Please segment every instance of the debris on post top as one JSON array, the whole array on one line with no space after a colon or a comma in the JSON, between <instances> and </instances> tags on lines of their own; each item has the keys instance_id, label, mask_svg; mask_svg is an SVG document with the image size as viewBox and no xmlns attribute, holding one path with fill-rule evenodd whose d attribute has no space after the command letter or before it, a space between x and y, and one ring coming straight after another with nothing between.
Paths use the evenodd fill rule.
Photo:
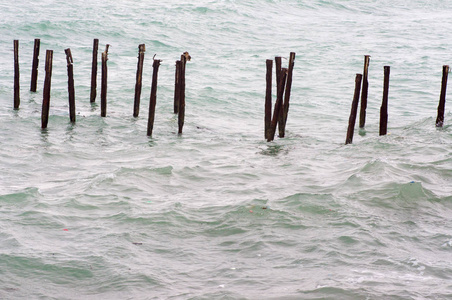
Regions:
<instances>
[{"instance_id":1,"label":"debris on post top","mask_svg":"<svg viewBox=\"0 0 452 300\"><path fill-rule=\"evenodd\" d=\"M32 92L36 92L37 88L38 69L39 63L40 42L40 39L35 39L34 43L34 47L32 67L30 90Z\"/></svg>"},{"instance_id":2,"label":"debris on post top","mask_svg":"<svg viewBox=\"0 0 452 300\"><path fill-rule=\"evenodd\" d=\"M19 59L19 40L14 40L13 44L14 48L14 108L15 110L19 109L20 103L20 80Z\"/></svg>"},{"instance_id":3,"label":"debris on post top","mask_svg":"<svg viewBox=\"0 0 452 300\"><path fill-rule=\"evenodd\" d=\"M145 44L141 44L139 45L138 60L136 78L135 92L134 103L134 110L133 115L134 117L138 117L139 113L140 103L140 99L142 87L142 80L143 66L145 50Z\"/></svg>"},{"instance_id":4,"label":"debris on post top","mask_svg":"<svg viewBox=\"0 0 452 300\"><path fill-rule=\"evenodd\" d=\"M449 67L448 65L444 65L443 68L442 78L441 91L439 104L437 110L438 110L436 122L436 127L442 127L444 122L445 105L446 97L447 81L448 77Z\"/></svg>"},{"instance_id":5,"label":"debris on post top","mask_svg":"<svg viewBox=\"0 0 452 300\"><path fill-rule=\"evenodd\" d=\"M355 83L355 87L354 96L352 104L351 111L349 119L349 123L348 127L346 140L345 144L349 144L352 143L356 119L359 100L361 85L362 78L362 74L356 74Z\"/></svg>"},{"instance_id":6,"label":"debris on post top","mask_svg":"<svg viewBox=\"0 0 452 300\"><path fill-rule=\"evenodd\" d=\"M386 135L387 133L388 110L388 97L389 85L390 67L388 66L384 66L384 80L383 95L382 104L380 110L380 122L379 135Z\"/></svg>"},{"instance_id":7,"label":"debris on post top","mask_svg":"<svg viewBox=\"0 0 452 300\"><path fill-rule=\"evenodd\" d=\"M364 67L362 81L361 103L360 114L359 128L363 128L365 127L366 115L367 104L368 92L368 71L370 60L370 55L365 55L364 58Z\"/></svg>"},{"instance_id":8,"label":"debris on post top","mask_svg":"<svg viewBox=\"0 0 452 300\"><path fill-rule=\"evenodd\" d=\"M73 60L70 48L66 49L65 50L67 63L68 83L69 110L70 120L73 123L77 122L76 121L75 104L75 90L74 86L73 69Z\"/></svg>"}]
</instances>

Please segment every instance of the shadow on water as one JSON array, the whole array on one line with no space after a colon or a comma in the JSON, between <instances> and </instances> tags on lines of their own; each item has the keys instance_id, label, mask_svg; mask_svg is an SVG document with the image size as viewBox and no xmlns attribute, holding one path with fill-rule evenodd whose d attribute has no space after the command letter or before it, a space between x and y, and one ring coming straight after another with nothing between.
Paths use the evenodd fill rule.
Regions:
<instances>
[{"instance_id":1,"label":"shadow on water","mask_svg":"<svg viewBox=\"0 0 452 300\"><path fill-rule=\"evenodd\" d=\"M260 152L260 154L270 156L276 156L281 153L286 153L288 150L282 145L281 145L274 143L270 143L266 145L268 147Z\"/></svg>"}]
</instances>

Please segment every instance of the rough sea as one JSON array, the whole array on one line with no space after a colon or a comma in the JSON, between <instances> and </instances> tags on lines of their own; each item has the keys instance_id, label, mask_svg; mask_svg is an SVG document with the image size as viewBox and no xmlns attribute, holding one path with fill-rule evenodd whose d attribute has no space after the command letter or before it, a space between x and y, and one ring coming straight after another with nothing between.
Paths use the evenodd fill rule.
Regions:
<instances>
[{"instance_id":1,"label":"rough sea","mask_svg":"<svg viewBox=\"0 0 452 300\"><path fill-rule=\"evenodd\" d=\"M445 121L442 129L435 126L443 65L452 64L452 2L440 0L387 1L327 0L199 0L195 1L81 0L0 0L0 299L452 299L452 100L446 100ZM280 55L285 68L291 51L296 53L286 136L267 143L264 137L264 113L266 61ZM359 129L357 120L352 144L344 145L357 73L363 73L364 55L370 55L368 105L365 129ZM99 54L109 43L107 117L100 117L100 53L96 103L90 104L92 46L95 38L99 39ZM173 112L175 61L187 50L193 58L186 64L186 116L182 135L177 135L177 117ZM41 130L45 50L54 50L48 129ZM153 56L162 60L158 76L156 115L152 137L146 136ZM69 119L65 48L70 48L73 56L77 120L73 125ZM384 66L391 66L387 136L379 136L379 117L382 98ZM132 117L139 43L146 45L140 115ZM20 83L20 109L13 110L14 59L12 42L19 39ZM37 93L29 92L34 38L41 40ZM277 96L273 81L273 104Z\"/></svg>"}]
</instances>

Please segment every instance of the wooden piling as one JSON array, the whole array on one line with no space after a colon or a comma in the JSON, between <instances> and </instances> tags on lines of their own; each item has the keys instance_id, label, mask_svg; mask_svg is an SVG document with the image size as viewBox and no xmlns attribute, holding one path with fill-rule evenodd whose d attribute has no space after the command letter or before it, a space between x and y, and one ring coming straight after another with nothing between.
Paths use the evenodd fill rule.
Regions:
<instances>
[{"instance_id":1,"label":"wooden piling","mask_svg":"<svg viewBox=\"0 0 452 300\"><path fill-rule=\"evenodd\" d=\"M356 74L355 83L355 87L354 96L352 104L351 111L349 119L349 123L348 127L346 140L345 144L349 144L352 143L357 113L358 106L359 102L361 85L362 78L362 74Z\"/></svg>"},{"instance_id":2,"label":"wooden piling","mask_svg":"<svg viewBox=\"0 0 452 300\"><path fill-rule=\"evenodd\" d=\"M360 111L360 121L359 125L360 129L365 127L366 113L367 106L368 90L368 71L370 60L370 55L365 55L364 58L364 66L362 82L361 104Z\"/></svg>"},{"instance_id":3,"label":"wooden piling","mask_svg":"<svg viewBox=\"0 0 452 300\"><path fill-rule=\"evenodd\" d=\"M67 63L68 83L68 89L69 107L69 111L70 121L73 123L77 122L76 121L75 104L75 90L74 86L73 69L73 60L70 48L66 49L65 50Z\"/></svg>"},{"instance_id":4,"label":"wooden piling","mask_svg":"<svg viewBox=\"0 0 452 300\"><path fill-rule=\"evenodd\" d=\"M275 57L275 67L276 83L277 91L276 93L278 96L280 87L279 86L281 82L280 78L281 76L282 62L281 57Z\"/></svg>"},{"instance_id":5,"label":"wooden piling","mask_svg":"<svg viewBox=\"0 0 452 300\"><path fill-rule=\"evenodd\" d=\"M107 101L107 74L108 76L107 68L108 54L108 50L109 44L106 45L106 49L102 54L102 69L101 90L101 117L106 117Z\"/></svg>"},{"instance_id":6,"label":"wooden piling","mask_svg":"<svg viewBox=\"0 0 452 300\"><path fill-rule=\"evenodd\" d=\"M45 71L45 78L43 92L42 113L41 117L42 123L42 129L43 129L47 128L49 112L50 100L51 82L52 70L53 54L53 50L47 50L46 52Z\"/></svg>"},{"instance_id":7,"label":"wooden piling","mask_svg":"<svg viewBox=\"0 0 452 300\"><path fill-rule=\"evenodd\" d=\"M137 68L135 89L134 108L133 116L138 118L139 113L140 103L140 99L142 87L142 80L143 66L145 50L145 44L140 44L139 47Z\"/></svg>"},{"instance_id":8,"label":"wooden piling","mask_svg":"<svg viewBox=\"0 0 452 300\"><path fill-rule=\"evenodd\" d=\"M283 97L284 89L287 77L287 70L286 68L282 68L279 76L280 78L280 83L278 84L279 88L276 101L271 124L269 136L267 137L267 141L269 142L274 140L274 138L278 121L279 120L279 116L281 112L283 103Z\"/></svg>"},{"instance_id":9,"label":"wooden piling","mask_svg":"<svg viewBox=\"0 0 452 300\"><path fill-rule=\"evenodd\" d=\"M437 116L436 123L436 127L442 127L444 122L445 105L446 97L447 82L448 76L449 68L448 64L443 66L442 81L440 99L437 111L438 111Z\"/></svg>"},{"instance_id":10,"label":"wooden piling","mask_svg":"<svg viewBox=\"0 0 452 300\"><path fill-rule=\"evenodd\" d=\"M156 98L157 87L158 71L160 64L161 60L154 59L153 66L153 73L151 90L150 101L149 110L148 123L147 132L147 136L152 136L153 127L154 123L155 116Z\"/></svg>"},{"instance_id":11,"label":"wooden piling","mask_svg":"<svg viewBox=\"0 0 452 300\"><path fill-rule=\"evenodd\" d=\"M178 114L179 110L180 101L180 76L181 62L179 59L177 62L176 60L175 71L175 81L174 100L174 114Z\"/></svg>"},{"instance_id":12,"label":"wooden piling","mask_svg":"<svg viewBox=\"0 0 452 300\"><path fill-rule=\"evenodd\" d=\"M14 40L13 44L14 48L14 108L15 110L19 109L20 103L20 80L19 59L19 40Z\"/></svg>"},{"instance_id":13,"label":"wooden piling","mask_svg":"<svg viewBox=\"0 0 452 300\"><path fill-rule=\"evenodd\" d=\"M30 89L31 92L36 92L37 88L38 69L39 63L40 42L40 39L35 39L34 42L34 48L32 66L31 80Z\"/></svg>"},{"instance_id":14,"label":"wooden piling","mask_svg":"<svg viewBox=\"0 0 452 300\"><path fill-rule=\"evenodd\" d=\"M186 59L185 55L181 55L180 65L179 84L179 101L178 122L178 134L182 134L183 126L184 126L185 112L185 75Z\"/></svg>"},{"instance_id":15,"label":"wooden piling","mask_svg":"<svg viewBox=\"0 0 452 300\"><path fill-rule=\"evenodd\" d=\"M265 105L264 130L265 139L268 139L270 134L271 122L272 99L272 70L273 62L271 59L267 59L269 60L266 60L266 88Z\"/></svg>"},{"instance_id":16,"label":"wooden piling","mask_svg":"<svg viewBox=\"0 0 452 300\"><path fill-rule=\"evenodd\" d=\"M294 67L295 53L291 51L290 55L288 67L288 71L285 89L284 96L283 108L280 114L279 123L278 122L279 133L279 137L282 138L285 136L285 130L287 119L289 108L289 104L291 92L292 80L293 69Z\"/></svg>"},{"instance_id":17,"label":"wooden piling","mask_svg":"<svg viewBox=\"0 0 452 300\"><path fill-rule=\"evenodd\" d=\"M389 84L390 70L390 66L384 66L384 80L383 95L382 104L380 110L380 120L379 135L386 135L387 133L388 110L388 100Z\"/></svg>"},{"instance_id":18,"label":"wooden piling","mask_svg":"<svg viewBox=\"0 0 452 300\"><path fill-rule=\"evenodd\" d=\"M98 54L98 49L99 39L94 39L93 43L92 64L91 82L90 101L92 103L94 103L96 98L97 90L97 68L98 64L97 60Z\"/></svg>"}]
</instances>

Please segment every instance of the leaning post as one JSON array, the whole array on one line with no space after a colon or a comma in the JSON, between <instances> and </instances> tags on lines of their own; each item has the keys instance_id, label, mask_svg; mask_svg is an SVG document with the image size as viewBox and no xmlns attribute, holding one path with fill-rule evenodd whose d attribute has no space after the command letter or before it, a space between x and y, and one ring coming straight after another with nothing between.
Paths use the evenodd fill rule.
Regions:
<instances>
[{"instance_id":1,"label":"leaning post","mask_svg":"<svg viewBox=\"0 0 452 300\"><path fill-rule=\"evenodd\" d=\"M446 97L447 82L448 76L449 68L448 64L443 66L442 81L440 99L438 107L438 112L436 122L436 127L442 127L444 122L445 105Z\"/></svg>"},{"instance_id":2,"label":"leaning post","mask_svg":"<svg viewBox=\"0 0 452 300\"><path fill-rule=\"evenodd\" d=\"M345 144L351 144L353 139L354 130L356 119L359 100L361 85L362 78L362 74L356 74L355 83L355 87L354 96L352 104L351 111L349 119L349 123L348 127L346 140Z\"/></svg>"}]
</instances>

